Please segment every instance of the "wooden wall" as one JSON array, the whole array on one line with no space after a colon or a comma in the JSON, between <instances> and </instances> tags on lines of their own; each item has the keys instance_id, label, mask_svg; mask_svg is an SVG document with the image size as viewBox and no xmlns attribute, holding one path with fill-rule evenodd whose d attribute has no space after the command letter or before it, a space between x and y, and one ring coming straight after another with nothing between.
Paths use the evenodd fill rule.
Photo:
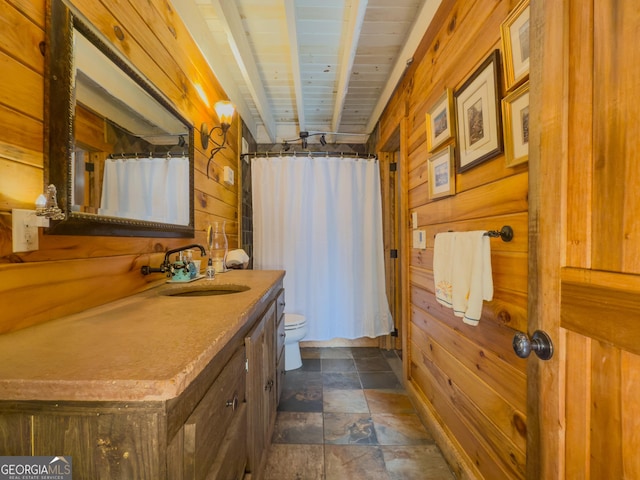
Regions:
<instances>
[{"instance_id":1,"label":"wooden wall","mask_svg":"<svg viewBox=\"0 0 640 480\"><path fill-rule=\"evenodd\" d=\"M214 158L208 179L206 173L208 153L203 151L197 133L195 137L195 239L177 239L70 236L51 236L40 234L38 251L12 254L12 231L11 208L34 208L35 198L43 191L43 156L44 60L41 45L45 40L45 0L0 0L0 61L3 77L0 93L0 306L0 333L42 322L117 299L144 289L164 279L158 273L144 278L140 273L140 265L158 265L167 249L194 242L205 244L205 228L209 221L226 221L230 249L238 245L238 185L229 187L220 180L224 166L231 166L239 179L237 155L241 123L236 117L229 132L229 147ZM226 96L179 18L167 0L125 0L117 2L105 0L72 0L72 4L165 95L198 130L203 121L210 126L218 122L213 106L217 100ZM117 25L125 35L120 41L113 31ZM207 96L207 102L197 93L196 86L200 86Z\"/></svg>"},{"instance_id":2,"label":"wooden wall","mask_svg":"<svg viewBox=\"0 0 640 480\"><path fill-rule=\"evenodd\" d=\"M458 89L492 51L501 48L500 25L518 2L507 0L443 0L432 25L426 33L410 67L381 118L379 150L392 143L399 152L403 189L407 199L406 218L417 211L419 228L426 230L427 246L425 250L411 249L405 258L408 268L408 312L405 366L408 389L424 420L431 425L453 469L460 478L477 477L491 479L524 478L526 466L526 362L512 352L512 339L516 330L527 331L528 183L528 164L507 169L503 154L455 176L455 195L434 201L428 199L427 158L425 115L446 88ZM516 237L509 243L491 239L494 297L492 302L485 302L479 326L468 326L435 301L433 278L433 240L436 232L499 229L504 225L512 225ZM396 146L398 133L401 145ZM403 232L410 239L409 229ZM501 86L501 98L506 93Z\"/></svg>"}]
</instances>

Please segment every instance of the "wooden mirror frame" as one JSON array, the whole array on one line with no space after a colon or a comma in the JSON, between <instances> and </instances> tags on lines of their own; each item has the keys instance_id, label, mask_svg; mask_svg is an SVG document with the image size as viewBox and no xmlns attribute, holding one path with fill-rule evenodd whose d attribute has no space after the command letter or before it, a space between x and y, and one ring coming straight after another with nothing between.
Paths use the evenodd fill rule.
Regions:
<instances>
[{"instance_id":1,"label":"wooden mirror frame","mask_svg":"<svg viewBox=\"0 0 640 480\"><path fill-rule=\"evenodd\" d=\"M44 230L46 234L61 235L89 235L155 237L194 237L194 128L153 86L127 63L85 23L66 6L62 0L49 0L47 12L47 45L45 57L44 168L44 185L53 184L57 187L59 196L58 201L60 207L66 215L66 219L58 222L52 221L52 226ZM73 186L72 163L72 154L74 146L74 95L72 89L73 67L73 29L81 33L171 114L184 123L188 134L189 166L189 225L178 225L71 211Z\"/></svg>"}]
</instances>

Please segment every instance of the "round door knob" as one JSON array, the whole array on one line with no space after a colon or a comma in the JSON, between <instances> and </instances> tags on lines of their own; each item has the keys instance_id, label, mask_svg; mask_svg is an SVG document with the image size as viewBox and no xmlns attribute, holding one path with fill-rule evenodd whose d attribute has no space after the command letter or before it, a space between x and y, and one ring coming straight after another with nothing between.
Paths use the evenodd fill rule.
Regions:
<instances>
[{"instance_id":1,"label":"round door knob","mask_svg":"<svg viewBox=\"0 0 640 480\"><path fill-rule=\"evenodd\" d=\"M532 351L542 360L549 360L553 355L553 345L550 337L544 331L536 330L530 340L526 333L518 332L514 335L513 342L513 348L517 356L521 358L527 358Z\"/></svg>"}]
</instances>

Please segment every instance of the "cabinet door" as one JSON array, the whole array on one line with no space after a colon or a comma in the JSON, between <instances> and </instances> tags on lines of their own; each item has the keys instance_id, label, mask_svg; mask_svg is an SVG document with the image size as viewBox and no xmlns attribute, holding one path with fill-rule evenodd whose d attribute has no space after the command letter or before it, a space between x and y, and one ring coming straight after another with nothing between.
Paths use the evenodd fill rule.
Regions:
<instances>
[{"instance_id":1,"label":"cabinet door","mask_svg":"<svg viewBox=\"0 0 640 480\"><path fill-rule=\"evenodd\" d=\"M283 288L279 293L276 299L276 315L275 342L276 348L275 352L276 368L275 376L276 390L275 400L276 404L276 408L279 403L282 391L285 371L285 350L284 346L285 338L285 323L284 319L285 297L285 292Z\"/></svg>"},{"instance_id":2,"label":"cabinet door","mask_svg":"<svg viewBox=\"0 0 640 480\"><path fill-rule=\"evenodd\" d=\"M27 456L31 455L31 416L23 413L10 413L0 412L0 454L6 456Z\"/></svg>"},{"instance_id":3,"label":"cabinet door","mask_svg":"<svg viewBox=\"0 0 640 480\"><path fill-rule=\"evenodd\" d=\"M34 436L33 441L34 455L43 456L55 454L72 456L73 460L73 478L99 480L155 480L166 477L164 462L160 461L161 455L159 439L162 421L160 413L146 413L142 411L136 411L135 407L123 405L120 409L99 407L92 410L88 407L75 407L71 405L60 404L56 410L34 415L33 426Z\"/></svg>"},{"instance_id":4,"label":"cabinet door","mask_svg":"<svg viewBox=\"0 0 640 480\"><path fill-rule=\"evenodd\" d=\"M242 420L236 420L237 416L244 414L244 409L240 409L241 403L244 397L245 378L244 365L245 353L243 348L239 348L218 376L184 425L184 455L183 466L185 479L204 479L224 448L223 442L233 438L231 430L238 425L243 425ZM233 456L226 459L232 471L244 468L246 455L244 448L235 452Z\"/></svg>"},{"instance_id":5,"label":"cabinet door","mask_svg":"<svg viewBox=\"0 0 640 480\"><path fill-rule=\"evenodd\" d=\"M275 319L275 302L272 302L266 312L259 320L249 336L245 338L248 370L247 375L247 411L248 420L247 437L249 454L248 469L254 477L259 479L269 443L275 412L275 361L274 357L275 349L274 339Z\"/></svg>"},{"instance_id":6,"label":"cabinet door","mask_svg":"<svg viewBox=\"0 0 640 480\"><path fill-rule=\"evenodd\" d=\"M277 366L276 353L276 314L275 309L270 309L265 316L265 344L263 360L266 381L265 388L265 399L267 407L265 413L265 433L267 444L270 440L274 425L277 411L277 379L276 370Z\"/></svg>"}]
</instances>

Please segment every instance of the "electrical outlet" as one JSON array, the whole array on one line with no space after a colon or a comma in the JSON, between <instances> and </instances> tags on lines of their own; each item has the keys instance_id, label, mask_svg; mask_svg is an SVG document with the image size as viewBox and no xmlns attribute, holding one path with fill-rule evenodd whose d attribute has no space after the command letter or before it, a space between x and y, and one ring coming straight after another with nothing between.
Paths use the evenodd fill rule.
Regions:
<instances>
[{"instance_id":1,"label":"electrical outlet","mask_svg":"<svg viewBox=\"0 0 640 480\"><path fill-rule=\"evenodd\" d=\"M38 219L34 210L18 209L12 209L12 240L13 252L24 252L38 250Z\"/></svg>"}]
</instances>

